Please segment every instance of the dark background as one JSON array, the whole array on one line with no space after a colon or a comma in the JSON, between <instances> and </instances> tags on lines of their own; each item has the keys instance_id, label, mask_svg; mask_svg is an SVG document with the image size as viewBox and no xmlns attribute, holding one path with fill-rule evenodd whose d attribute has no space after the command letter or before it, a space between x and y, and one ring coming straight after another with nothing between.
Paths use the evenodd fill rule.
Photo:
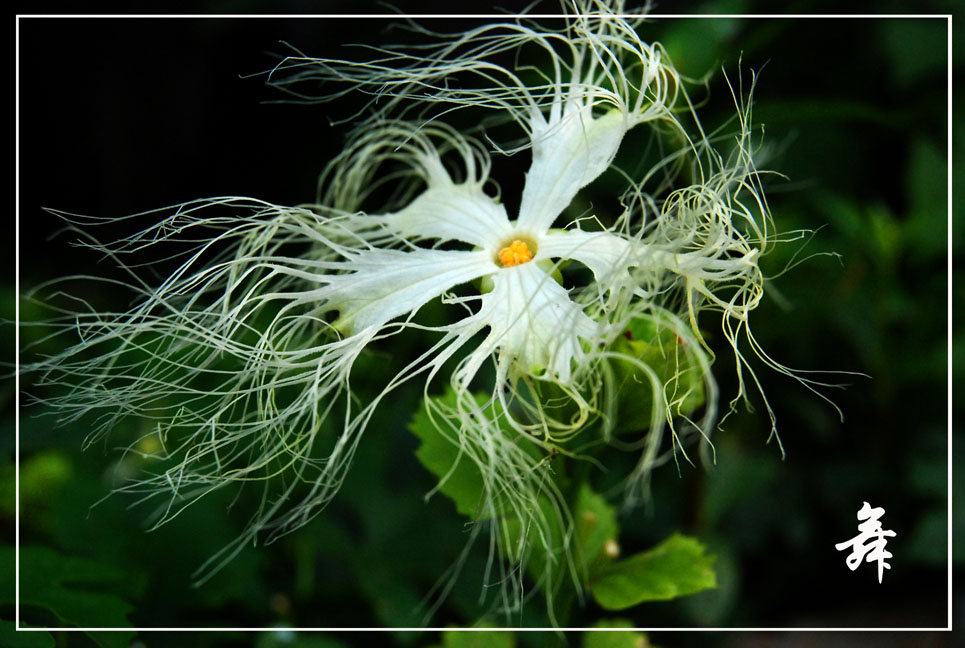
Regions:
<instances>
[{"instance_id":1,"label":"dark background","mask_svg":"<svg viewBox=\"0 0 965 648\"><path fill-rule=\"evenodd\" d=\"M768 197L779 230L818 230L801 255L835 251L841 258L817 256L774 281L768 302L754 314L754 331L765 350L792 368L863 372L871 377L829 376L849 388L829 393L847 418L791 380L759 366L788 456L766 441L769 423L759 398L754 415L740 411L715 438L717 466L661 470L654 477L654 505L621 518L626 553L646 549L676 529L702 538L718 556L719 589L675 602L646 605L613 616L589 604L572 625L618 616L642 627L943 627L947 622L947 444L948 438L946 20L841 19L657 20L641 29L644 39L662 41L681 71L697 76L714 71L704 124L722 124L733 112L720 71L760 70L754 115L774 149L766 165L789 176L769 181ZM22 290L64 274L117 272L55 233L61 224L41 207L112 218L207 196L245 195L287 205L313 201L318 170L339 149L347 127L329 122L353 114L352 100L324 105L292 105L260 75L288 52L285 41L316 57L352 57L343 42L393 43L410 37L375 19L27 19L19 23L19 271ZM403 391L371 426L349 478L334 504L311 525L269 547L248 548L207 586L191 589L191 571L237 534L247 517L215 499L204 502L156 533L143 533L147 512L116 496L90 509L109 489L119 458L108 443L80 452L84 429L57 427L27 407L21 421L21 542L99 563L108 576L91 590L131 606L127 617L135 627L235 626L412 627L422 620L413 610L464 546L464 522L442 496L422 502L433 481L412 454L417 443L403 426L417 402ZM871 564L850 572L833 545L857 534L855 514L864 500L887 509L882 522L898 534L887 547L895 556L881 586ZM480 618L478 568L486 553L478 545L457 588L430 625L468 625ZM659 645L740 644L744 636L658 635ZM518 185L527 160L494 160L494 173L508 194ZM750 1L710 4L705 11L754 13L771 9ZM725 400L735 392L731 366L723 354L716 368ZM788 245L766 260L765 269L776 275L800 246ZM384 642L423 646L431 636L385 635ZM21 614L34 624L56 623L45 610L26 608ZM479 23L463 19L426 23L453 32ZM231 640L206 633L193 645L231 645ZM151 635L146 645L180 645L174 635ZM13 508L5 503L0 519L12 538ZM12 445L5 445L4 479L12 478ZM246 3L232 10L268 12L266 4ZM123 233L108 225L96 234L106 240ZM791 10L820 11L820 6L802 1ZM70 646L92 640L72 633ZM915 11L948 11L938 3ZM361 10L338 4L325 10ZM541 645L531 634L519 641Z\"/></svg>"}]
</instances>

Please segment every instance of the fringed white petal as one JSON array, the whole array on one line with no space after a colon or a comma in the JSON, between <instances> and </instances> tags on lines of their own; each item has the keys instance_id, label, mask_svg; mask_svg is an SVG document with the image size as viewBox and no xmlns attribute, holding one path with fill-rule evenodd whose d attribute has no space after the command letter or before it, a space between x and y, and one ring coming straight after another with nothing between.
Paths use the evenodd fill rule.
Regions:
<instances>
[{"instance_id":1,"label":"fringed white petal","mask_svg":"<svg viewBox=\"0 0 965 648\"><path fill-rule=\"evenodd\" d=\"M544 370L550 378L564 384L570 381L572 360L583 355L580 339L592 340L599 326L583 312L582 308L571 300L566 290L534 262L521 265L503 269L492 276L493 290L482 297L481 310L471 319L487 323L490 330L485 340L473 352L462 369L462 380L470 381L484 360L494 351L499 350L499 362L504 368L513 362L521 373L538 373Z\"/></svg>"},{"instance_id":2,"label":"fringed white petal","mask_svg":"<svg viewBox=\"0 0 965 648\"><path fill-rule=\"evenodd\" d=\"M569 231L549 232L540 239L538 253L536 259L573 259L587 266L593 273L598 283L605 284L628 276L627 269L636 263L633 253L633 242L606 231L592 232L577 230Z\"/></svg>"},{"instance_id":3,"label":"fringed white petal","mask_svg":"<svg viewBox=\"0 0 965 648\"><path fill-rule=\"evenodd\" d=\"M382 217L388 227L406 238L423 239L457 240L482 248L491 248L494 241L500 241L510 234L511 227L504 207L485 194L479 184L442 182L430 187L403 210Z\"/></svg>"},{"instance_id":4,"label":"fringed white petal","mask_svg":"<svg viewBox=\"0 0 965 648\"><path fill-rule=\"evenodd\" d=\"M537 237L550 228L553 222L571 202L579 190L600 175L611 163L630 124L620 111L614 110L596 118L591 117L591 108L587 106L577 108L571 104L558 121L534 123L533 133L532 162L527 174L521 202L518 224L520 229ZM538 113L535 119L543 120Z\"/></svg>"},{"instance_id":5,"label":"fringed white petal","mask_svg":"<svg viewBox=\"0 0 965 648\"><path fill-rule=\"evenodd\" d=\"M494 272L497 268L492 256L484 251L450 251L421 249L408 251L371 249L350 256L350 260L340 265L350 273L325 276L329 284L316 292L316 298L326 301L330 307L339 311L338 328L350 328L352 332L358 332L373 326L380 327L399 315L411 313L455 286Z\"/></svg>"}]
</instances>

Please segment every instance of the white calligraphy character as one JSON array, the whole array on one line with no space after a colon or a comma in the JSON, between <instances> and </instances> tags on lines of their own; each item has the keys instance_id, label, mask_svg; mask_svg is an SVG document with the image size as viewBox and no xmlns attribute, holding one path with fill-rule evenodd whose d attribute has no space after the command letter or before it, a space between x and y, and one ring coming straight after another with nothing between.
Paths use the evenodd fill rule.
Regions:
<instances>
[{"instance_id":1,"label":"white calligraphy character","mask_svg":"<svg viewBox=\"0 0 965 648\"><path fill-rule=\"evenodd\" d=\"M859 535L848 541L836 544L836 549L840 551L852 547L852 552L846 559L847 565L853 572L862 561L873 562L878 561L878 569L879 583L882 583L883 569L890 569L890 565L885 560L894 556L885 550L887 542L886 537L893 537L897 534L891 530L883 530L880 518L885 512L883 508L873 508L865 501L862 508L857 513L858 520L863 522L858 525Z\"/></svg>"}]
</instances>

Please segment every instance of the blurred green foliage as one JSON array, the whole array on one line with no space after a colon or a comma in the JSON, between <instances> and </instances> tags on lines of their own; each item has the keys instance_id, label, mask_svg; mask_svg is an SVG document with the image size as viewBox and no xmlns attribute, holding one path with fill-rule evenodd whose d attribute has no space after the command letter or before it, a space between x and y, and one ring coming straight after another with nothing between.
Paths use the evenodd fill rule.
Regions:
<instances>
[{"instance_id":1,"label":"blurred green foliage","mask_svg":"<svg viewBox=\"0 0 965 648\"><path fill-rule=\"evenodd\" d=\"M620 483L635 459L631 454L607 456L606 471L592 469L592 488L576 495L600 525L579 528L587 557L600 555L604 542L619 533L623 552L640 555L678 531L702 539L693 566L713 554L717 587L676 601L628 607L616 621L591 598L574 602L568 623L576 627L945 625L947 542L947 363L965 353L960 333L947 349L946 24L944 20L665 19L644 26L643 37L663 41L675 63L695 78L710 72L706 126L722 125L734 111L719 67L732 79L759 70L753 119L767 131L761 166L787 175L768 179L769 204L780 232L810 232L767 258L771 297L751 322L758 341L778 360L797 369L857 372L869 376L814 374L821 381L848 383L847 390L821 388L846 416L787 377L756 367L778 421L786 458L767 439L770 425L759 397L730 417L713 441L716 463L658 469L649 507L616 513ZM113 449L143 432L132 420L110 440L80 453L84 424L60 426L38 406L25 408L20 421L21 619L26 625L176 627L418 627L439 603L429 622L436 627L505 623L495 609L479 614L488 555L483 542L466 549L469 500L457 493L473 485L451 479L440 496L424 499L436 483L427 438L405 431L421 394L403 388L378 411L338 498L319 519L269 546L250 547L202 587L194 587L196 568L240 533L248 493L210 497L154 532L143 532L152 509L107 493L126 475L145 468L143 459ZM870 568L849 572L833 545L855 535L855 512L864 500L886 509L884 523L894 530L892 569L879 587ZM138 633L135 645L327 648L359 644L355 635L328 636L281 630L254 634L178 634ZM560 635L395 632L377 637L383 646L536 646L565 641ZM12 646L125 646L133 633L11 632L12 596L5 591L0 604L0 644ZM0 520L7 531L2 582L13 583L9 568L13 529L13 385L6 385ZM283 24L270 25L253 41L252 26L228 22L184 28L185 49L197 38L242 39L244 48L266 48L285 35ZM24 276L38 280L60 271L59 260L21 249ZM588 634L582 646L649 646L642 633ZM709 13L770 10L760 3L736 0L703 5ZM298 32L298 45L311 53L313 41L350 27L319 24L315 33ZM718 637L658 636L660 645L713 645ZM735 393L726 353L717 359L723 396ZM265 166L319 167L315 152ZM143 58L144 74L163 84L163 62ZM67 60L70 43L44 42L53 60ZM38 96L24 95L27 107L54 105L49 88ZM518 623L539 626L547 621L536 605ZM192 101L218 101L199 82L191 87ZM56 165L45 174L45 187L70 174ZM40 218L37 204L22 202L20 219ZM43 204L72 209L66 197L42 196ZM956 485L957 525L965 518L960 480ZM458 560L461 575L449 591L442 591ZM177 111L159 98L157 119ZM805 13L821 5L801 1L794 8ZM7 288L3 308L12 309L13 291ZM355 39L375 38L364 24ZM962 543L956 544L955 564L963 561ZM31 342L31 331L23 328L21 345ZM172 194L168 202L195 197Z\"/></svg>"},{"instance_id":2,"label":"blurred green foliage","mask_svg":"<svg viewBox=\"0 0 965 648\"><path fill-rule=\"evenodd\" d=\"M668 600L716 587L716 577L712 567L715 557L706 555L704 547L696 540L675 534L653 549L614 563L608 567L592 585L591 590L596 601L606 610L623 610L647 601Z\"/></svg>"}]
</instances>

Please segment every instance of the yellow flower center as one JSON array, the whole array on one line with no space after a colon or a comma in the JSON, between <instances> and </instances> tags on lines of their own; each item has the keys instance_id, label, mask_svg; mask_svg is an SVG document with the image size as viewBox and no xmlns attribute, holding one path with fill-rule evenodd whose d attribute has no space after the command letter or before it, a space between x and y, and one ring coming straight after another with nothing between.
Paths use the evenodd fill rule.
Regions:
<instances>
[{"instance_id":1,"label":"yellow flower center","mask_svg":"<svg viewBox=\"0 0 965 648\"><path fill-rule=\"evenodd\" d=\"M509 246L501 249L498 254L498 258L503 267L509 267L519 265L533 260L533 254L527 244L521 240L517 239L512 241Z\"/></svg>"}]
</instances>

